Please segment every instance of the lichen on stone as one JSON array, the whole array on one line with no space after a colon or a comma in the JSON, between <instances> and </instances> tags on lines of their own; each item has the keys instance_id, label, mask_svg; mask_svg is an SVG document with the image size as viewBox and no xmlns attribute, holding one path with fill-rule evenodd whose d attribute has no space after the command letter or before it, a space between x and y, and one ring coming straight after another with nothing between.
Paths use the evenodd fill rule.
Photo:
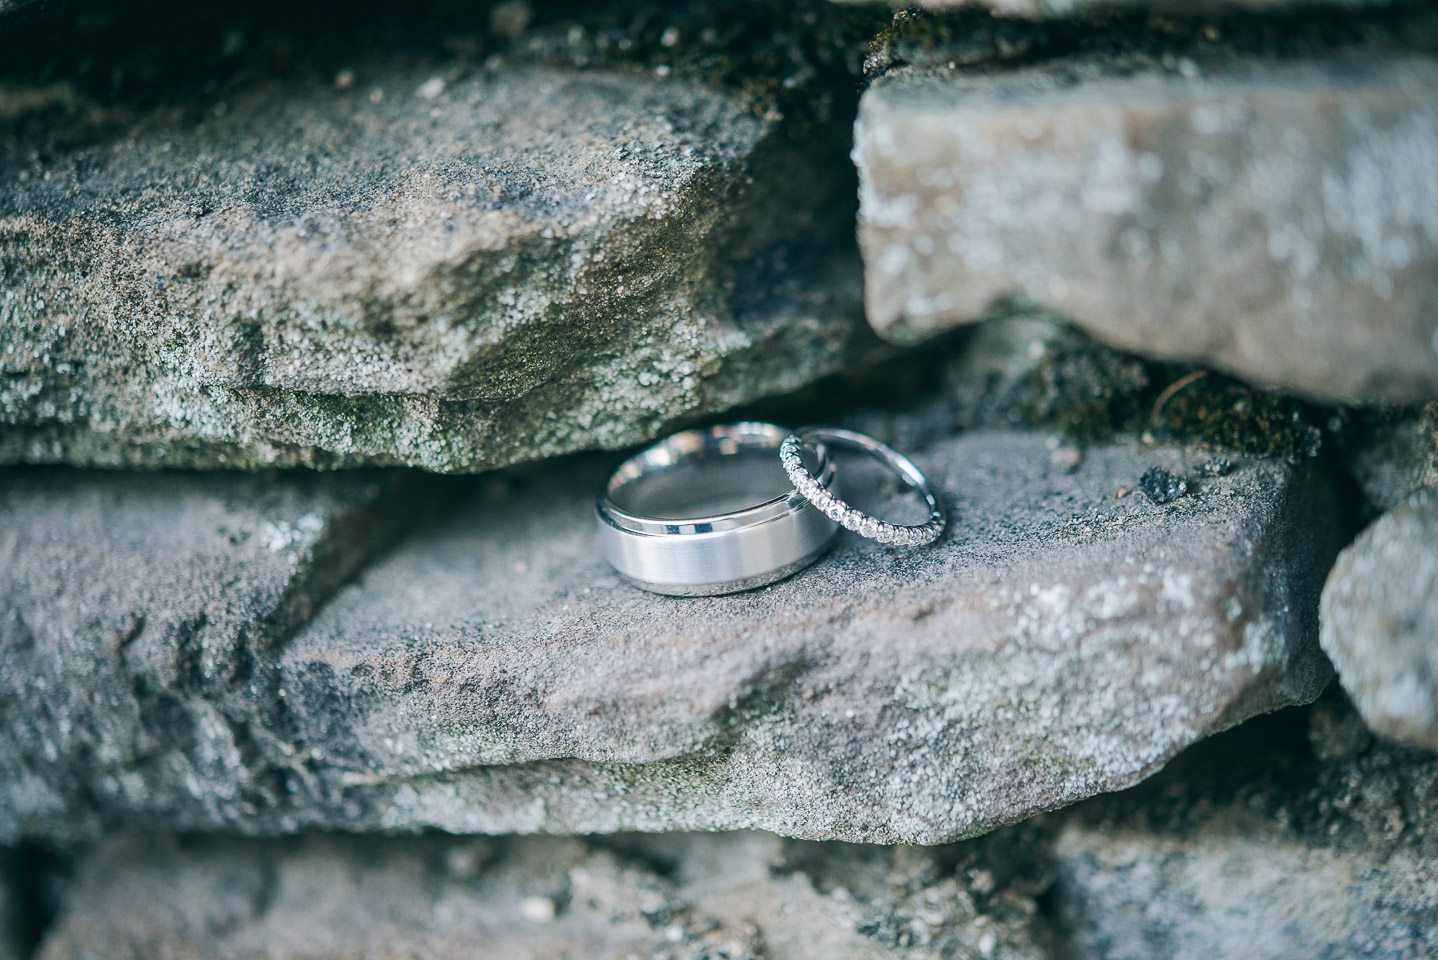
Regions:
<instances>
[{"instance_id":1,"label":"lichen on stone","mask_svg":"<svg viewBox=\"0 0 1438 960\"><path fill-rule=\"evenodd\" d=\"M1332 410L1260 389L1210 370L1156 362L1109 347L1066 325L1060 314L1031 310L1002 312L984 323L954 356L951 389L967 398L960 406L971 407L980 401L968 394L981 389L987 422L1018 422L1054 430L1066 440L1081 444L1101 441L1127 433L1155 442L1199 442L1251 455L1301 459L1318 455ZM967 360L964 350L991 355L988 359ZM997 372L1005 364L1022 370L1021 374Z\"/></svg>"},{"instance_id":2,"label":"lichen on stone","mask_svg":"<svg viewBox=\"0 0 1438 960\"><path fill-rule=\"evenodd\" d=\"M1317 456L1324 444L1326 412L1323 408L1272 392L1256 389L1231 378L1207 371L1180 389L1174 390L1160 407L1156 402L1149 431L1155 437L1169 439L1193 439L1254 455L1273 456L1294 460ZM1180 383L1184 377L1170 377L1165 387Z\"/></svg>"},{"instance_id":3,"label":"lichen on stone","mask_svg":"<svg viewBox=\"0 0 1438 960\"><path fill-rule=\"evenodd\" d=\"M5 359L0 388L0 460L207 467L414 465L445 472L475 471L582 449L623 447L735 404L796 387L862 354L872 342L862 322L852 259L853 173L845 157L855 90L839 28L827 26L827 5L814 1L776 13L734 3L612 8L546 8L490 26L450 3L422 4L410 20L385 5L330 30L307 12L279 26L230 9L177 10L180 21L146 34L125 17L86 5L55 28L75 39L74 49L42 45L0 66L0 82L16 76L74 93L74 114L44 98L0 134L0 349ZM171 28L195 34L188 52L167 59L158 48ZM115 39L82 22L90 12L115 28ZM283 55L299 45L310 51L302 64Z\"/></svg>"},{"instance_id":4,"label":"lichen on stone","mask_svg":"<svg viewBox=\"0 0 1438 960\"><path fill-rule=\"evenodd\" d=\"M642 0L624 0L601 5L576 2L540 5L534 25L507 55L581 67L633 68L733 89L758 116L777 111L820 123L852 114L863 44L884 21L881 13L812 0L758 7L743 0L692 0L671 4Z\"/></svg>"}]
</instances>

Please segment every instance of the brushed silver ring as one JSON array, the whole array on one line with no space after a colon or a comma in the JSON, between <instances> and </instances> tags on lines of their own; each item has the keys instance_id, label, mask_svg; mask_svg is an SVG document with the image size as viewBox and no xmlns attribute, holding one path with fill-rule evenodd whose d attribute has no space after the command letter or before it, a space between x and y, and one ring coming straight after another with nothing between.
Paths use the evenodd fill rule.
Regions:
<instances>
[{"instance_id":1,"label":"brushed silver ring","mask_svg":"<svg viewBox=\"0 0 1438 960\"><path fill-rule=\"evenodd\" d=\"M825 515L845 528L867 538L891 545L920 546L933 542L942 534L948 520L944 508L922 471L906 457L884 444L864 434L835 427L810 426L799 429L785 439L780 448L781 463L794 487ZM847 446L868 454L887 466L922 496L930 509L930 517L925 523L914 525L897 524L875 518L852 507L833 493L829 483L821 483L803 461L801 452L805 447L816 448L826 443Z\"/></svg>"},{"instance_id":2,"label":"brushed silver ring","mask_svg":"<svg viewBox=\"0 0 1438 960\"><path fill-rule=\"evenodd\" d=\"M716 595L747 590L777 581L808 567L827 549L839 527L789 484L775 456L789 431L772 424L748 422L693 429L677 433L625 461L615 470L599 496L596 510L604 555L624 579L646 590L676 596ZM834 481L834 465L821 442L812 446L810 475L814 489L826 490ZM720 508L711 505L724 499L735 501Z\"/></svg>"}]
</instances>

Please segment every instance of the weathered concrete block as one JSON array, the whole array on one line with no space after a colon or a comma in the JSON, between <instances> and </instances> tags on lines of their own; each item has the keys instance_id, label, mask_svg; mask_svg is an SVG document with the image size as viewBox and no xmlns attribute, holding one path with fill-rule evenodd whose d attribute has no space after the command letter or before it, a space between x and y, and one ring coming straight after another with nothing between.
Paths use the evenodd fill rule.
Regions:
<instances>
[{"instance_id":1,"label":"weathered concrete block","mask_svg":"<svg viewBox=\"0 0 1438 960\"><path fill-rule=\"evenodd\" d=\"M86 858L64 912L38 953L41 960L68 960L121 953L161 960L198 956L425 958L477 956L530 960L656 958L675 960L773 957L794 960L923 960L967 956L1012 960L1041 960L1045 955L1034 932L1036 883L1019 849L950 851L860 848L789 841L761 833L604 838L594 842L554 838L507 839L313 837L287 841L182 840L161 836L107 842Z\"/></svg>"},{"instance_id":2,"label":"weathered concrete block","mask_svg":"<svg viewBox=\"0 0 1438 960\"><path fill-rule=\"evenodd\" d=\"M1321 643L1338 670L1339 678L1370 727L1401 742L1438 751L1438 486L1419 490L1404 503L1380 517L1341 554L1324 587L1321 610Z\"/></svg>"},{"instance_id":3,"label":"weathered concrete block","mask_svg":"<svg viewBox=\"0 0 1438 960\"><path fill-rule=\"evenodd\" d=\"M0 143L0 460L213 467L406 464L442 471L470 471L585 448L614 448L648 438L676 420L799 386L836 368L864 335L857 277L850 261L813 266L806 258L848 230L844 166L813 161L844 138L817 126L797 134L776 110L760 115L720 87L633 71L460 63L447 70L367 60L341 84L272 80L237 89L189 123L165 108L42 144L33 135Z\"/></svg>"},{"instance_id":4,"label":"weathered concrete block","mask_svg":"<svg viewBox=\"0 0 1438 960\"><path fill-rule=\"evenodd\" d=\"M1090 449L1079 464L1054 465L1042 436L982 432L944 441L921 456L955 505L953 530L934 548L907 554L852 540L797 578L747 595L678 601L623 585L599 554L591 500L604 468L596 463L522 480L482 481L471 500L366 571L289 640L229 641L244 672L229 687L162 664L117 670L113 648L129 624L180 604L166 589L116 590L102 577L104 628L86 626L97 606L65 599L72 576L51 559L82 556L89 529L19 542L6 553L29 585L8 605L33 634L6 673L23 679L0 711L0 764L25 776L5 786L5 823L22 835L68 836L105 823L173 829L292 830L305 825L488 833L760 828L798 837L934 843L972 834L1144 778L1186 745L1255 713L1313 698L1330 674L1316 644L1317 592L1334 552L1333 493L1316 470L1245 459L1227 477L1191 478L1188 495L1161 507L1138 495L1114 498L1153 466L1191 475L1212 451L1113 445ZM212 612L205 636L269 634ZM68 692L58 703L38 707L63 676Z\"/></svg>"},{"instance_id":5,"label":"weathered concrete block","mask_svg":"<svg viewBox=\"0 0 1438 960\"><path fill-rule=\"evenodd\" d=\"M1310 957L1331 960L1423 960L1438 953L1438 840L1431 827L1438 810L1438 759L1362 743L1339 719L1314 745L1322 760L1306 758L1302 743L1273 737L1244 739L1241 731L1220 750L1206 751L1206 765L1140 788L1139 796L1090 806L1067 818L1053 850L1056 879L1051 898L1063 956L1084 960L1137 960L1159 956L1181 960L1238 956L1260 960Z\"/></svg>"},{"instance_id":6,"label":"weathered concrete block","mask_svg":"<svg viewBox=\"0 0 1438 960\"><path fill-rule=\"evenodd\" d=\"M1438 105L1438 63L1402 56L1384 62L1226 63L1207 71L1091 76L1066 84L1046 69L981 77L953 75L939 68L901 68L880 79L863 95L853 151L861 176L861 228L869 319L884 336L906 343L983 317L996 302L1018 298L1057 308L1095 336L1135 353L1210 365L1259 384L1324 400L1420 400L1438 395Z\"/></svg>"},{"instance_id":7,"label":"weathered concrete block","mask_svg":"<svg viewBox=\"0 0 1438 960\"><path fill-rule=\"evenodd\" d=\"M163 820L171 808L196 801L219 821L245 817L250 793L276 788L244 774L254 759L245 713L226 700L251 696L255 667L408 518L415 489L394 475L127 475L44 469L0 472L0 758L0 838L96 833L124 810ZM186 802L167 791L190 789L199 791Z\"/></svg>"}]
</instances>

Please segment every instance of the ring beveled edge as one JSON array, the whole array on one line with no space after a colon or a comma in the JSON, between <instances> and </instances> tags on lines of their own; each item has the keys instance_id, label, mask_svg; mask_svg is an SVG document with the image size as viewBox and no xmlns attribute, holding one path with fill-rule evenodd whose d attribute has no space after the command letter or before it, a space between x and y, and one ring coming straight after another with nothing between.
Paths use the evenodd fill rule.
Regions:
<instances>
[{"instance_id":1,"label":"ring beveled edge","mask_svg":"<svg viewBox=\"0 0 1438 960\"><path fill-rule=\"evenodd\" d=\"M677 597L692 597L717 596L743 592L764 587L791 577L811 566L832 548L838 525L835 523L833 532L826 536L822 543L808 554L788 564L765 573L730 581L705 584L686 584L645 581L629 575L616 568L618 575L626 582L641 589L658 594Z\"/></svg>"},{"instance_id":2,"label":"ring beveled edge","mask_svg":"<svg viewBox=\"0 0 1438 960\"><path fill-rule=\"evenodd\" d=\"M657 451L681 444L686 438L697 437L710 441L722 439L721 430L747 437L767 436L775 439L772 444L753 444L758 449L769 447L777 451L790 431L777 425L760 421L742 421L732 423L692 428L675 433L629 457L613 469L602 486L596 502L596 510L602 522L624 533L655 536L696 535L748 528L801 511L808 501L797 490L791 489L766 501L738 510L689 518L662 518L645 516L625 510L614 503L611 494L615 478ZM818 482L826 488L833 484L836 468L823 444L815 444L815 451L818 462ZM683 452L683 458L700 456L704 448ZM640 472L632 480L644 475Z\"/></svg>"},{"instance_id":3,"label":"ring beveled edge","mask_svg":"<svg viewBox=\"0 0 1438 960\"><path fill-rule=\"evenodd\" d=\"M753 444L755 448L777 450L790 431L777 425L753 421L684 430L626 459L606 479L596 503L596 518L601 525L601 538L606 558L623 580L648 591L670 596L707 596L741 592L774 583L809 567L830 548L839 527L794 489L753 507L705 518L674 520L639 517L621 510L609 499L613 480L631 464L642 460L653 451L686 437L723 438L719 431L759 427L746 436L767 438L770 442ZM775 533L776 527L794 527L793 536L818 541L804 554L777 566L722 580L702 580L697 577L677 577L671 580L655 580L638 575L615 555L630 552L618 544L664 543L668 550L680 544L714 552L722 543L743 554L742 543ZM826 449L818 445L819 470L826 488L834 482L835 469ZM690 455L715 455L714 451L697 448ZM624 521L638 521L651 529L635 529ZM755 554L773 553L767 545L759 544Z\"/></svg>"}]
</instances>

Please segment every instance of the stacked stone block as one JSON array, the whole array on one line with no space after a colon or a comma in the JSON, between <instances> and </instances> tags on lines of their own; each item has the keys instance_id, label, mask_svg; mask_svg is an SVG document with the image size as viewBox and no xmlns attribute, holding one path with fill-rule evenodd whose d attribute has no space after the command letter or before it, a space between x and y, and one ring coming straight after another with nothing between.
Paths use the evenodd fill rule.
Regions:
<instances>
[{"instance_id":1,"label":"stacked stone block","mask_svg":"<svg viewBox=\"0 0 1438 960\"><path fill-rule=\"evenodd\" d=\"M297 11L282 24L224 5L0 1L0 558L0 958L248 956L805 958L1426 957L1438 951L1438 771L1438 500L1438 28L1425 4L1005 0L977 5L607 1L588 9L525 2ZM613 455L685 423L736 417L842 421L911 451L954 511L947 535L912 552L845 538L813 569L756 592L715 598L656 598L623 583L602 561L590 511ZM882 510L904 510L903 490L874 482L864 490Z\"/></svg>"}]
</instances>

